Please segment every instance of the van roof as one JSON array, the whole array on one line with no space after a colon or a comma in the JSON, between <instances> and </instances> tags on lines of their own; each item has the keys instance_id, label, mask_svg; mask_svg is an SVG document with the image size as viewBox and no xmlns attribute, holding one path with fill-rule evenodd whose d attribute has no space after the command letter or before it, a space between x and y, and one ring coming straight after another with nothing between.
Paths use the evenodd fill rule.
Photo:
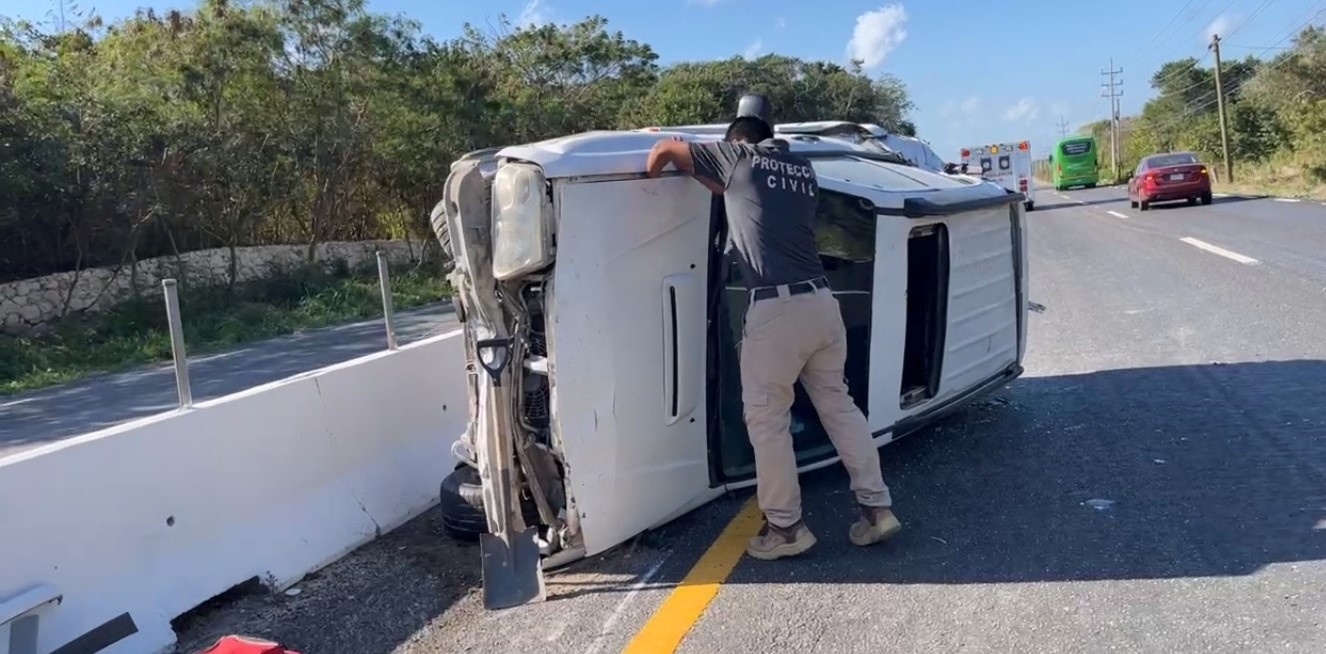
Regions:
<instances>
[{"instance_id":1,"label":"van roof","mask_svg":"<svg viewBox=\"0 0 1326 654\"><path fill-rule=\"evenodd\" d=\"M655 143L664 138L679 136L689 141L710 142L720 139L727 128L724 124L665 127L626 131L592 131L528 144L505 147L496 153L498 157L528 161L539 164L548 178L643 173L646 155ZM879 150L845 138L776 130L776 136L788 142L793 151L823 151L840 150L845 154L859 152L880 155Z\"/></svg>"}]
</instances>

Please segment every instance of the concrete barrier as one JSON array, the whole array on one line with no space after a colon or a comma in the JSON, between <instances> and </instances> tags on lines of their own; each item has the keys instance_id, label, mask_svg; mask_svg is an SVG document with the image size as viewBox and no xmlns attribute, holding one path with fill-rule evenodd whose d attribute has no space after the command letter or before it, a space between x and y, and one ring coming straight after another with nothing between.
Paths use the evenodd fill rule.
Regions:
<instances>
[{"instance_id":1,"label":"concrete barrier","mask_svg":"<svg viewBox=\"0 0 1326 654\"><path fill-rule=\"evenodd\" d=\"M455 332L199 404L191 409L154 416L0 460L0 608L11 598L33 597L35 588L60 597L31 612L41 620L36 652L44 654L127 612L139 632L103 651L107 654L141 654L167 650L175 642L170 620L254 576L279 590L429 508L436 500L438 484L454 463L449 445L466 425L462 338Z\"/></svg>"}]
</instances>

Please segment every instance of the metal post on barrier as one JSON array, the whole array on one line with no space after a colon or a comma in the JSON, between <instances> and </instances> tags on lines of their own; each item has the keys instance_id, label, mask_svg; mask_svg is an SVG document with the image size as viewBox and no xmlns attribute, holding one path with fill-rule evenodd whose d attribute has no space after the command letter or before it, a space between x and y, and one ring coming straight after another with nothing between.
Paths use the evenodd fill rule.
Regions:
<instances>
[{"instance_id":1,"label":"metal post on barrier","mask_svg":"<svg viewBox=\"0 0 1326 654\"><path fill-rule=\"evenodd\" d=\"M376 255L384 314L384 324L386 332L388 349L397 350L397 342L393 318L394 311L391 290L387 255L383 251L377 250Z\"/></svg>"},{"instance_id":2,"label":"metal post on barrier","mask_svg":"<svg viewBox=\"0 0 1326 654\"><path fill-rule=\"evenodd\" d=\"M165 298L167 318L174 364L178 398L180 408L189 408L192 404L192 397L178 295L177 281L173 279L163 279L162 284Z\"/></svg>"}]
</instances>

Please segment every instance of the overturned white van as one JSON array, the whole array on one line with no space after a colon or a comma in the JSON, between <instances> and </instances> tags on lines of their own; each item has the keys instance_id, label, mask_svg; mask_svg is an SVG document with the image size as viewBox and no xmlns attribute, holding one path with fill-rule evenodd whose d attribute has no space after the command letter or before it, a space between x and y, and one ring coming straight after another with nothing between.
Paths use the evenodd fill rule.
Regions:
<instances>
[{"instance_id":1,"label":"overturned white van","mask_svg":"<svg viewBox=\"0 0 1326 654\"><path fill-rule=\"evenodd\" d=\"M452 276L469 359L470 427L453 449L462 462L443 484L443 515L449 532L480 537L486 605L497 609L543 596L542 568L595 554L698 507L729 490L754 485L754 460L742 420L736 345L747 295L725 255L724 203L697 182L676 172L654 180L643 176L646 153L659 138L717 139L722 130L665 128L646 131L592 133L472 153L454 163L432 223L457 264ZM881 446L1018 377L1026 344L1027 284L1025 216L1021 196L990 183L927 171L850 139L780 132L794 150L810 157L819 179L818 239L827 276L840 303L849 335L848 384ZM792 429L802 471L830 465L838 460L804 391L798 388Z\"/></svg>"}]
</instances>

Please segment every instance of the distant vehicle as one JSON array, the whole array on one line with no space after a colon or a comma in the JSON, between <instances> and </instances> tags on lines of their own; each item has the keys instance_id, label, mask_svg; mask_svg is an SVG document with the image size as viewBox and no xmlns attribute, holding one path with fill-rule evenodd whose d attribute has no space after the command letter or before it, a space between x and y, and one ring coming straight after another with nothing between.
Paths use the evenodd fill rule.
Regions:
<instances>
[{"instance_id":1,"label":"distant vehicle","mask_svg":"<svg viewBox=\"0 0 1326 654\"><path fill-rule=\"evenodd\" d=\"M1143 158L1129 180L1128 193L1131 206L1145 212L1153 202L1186 200L1190 206L1197 204L1208 205L1212 203L1211 182L1207 166L1201 163L1195 154L1187 152L1155 154Z\"/></svg>"},{"instance_id":2,"label":"distant vehicle","mask_svg":"<svg viewBox=\"0 0 1326 654\"><path fill-rule=\"evenodd\" d=\"M961 149L961 168L966 172L972 159L980 163L979 177L999 184L1011 192L1021 193L1025 196L1024 205L1027 212L1034 210L1034 198L1032 158L1029 142L1024 140L1016 143L991 144Z\"/></svg>"},{"instance_id":3,"label":"distant vehicle","mask_svg":"<svg viewBox=\"0 0 1326 654\"><path fill-rule=\"evenodd\" d=\"M1076 186L1094 188L1099 180L1099 162L1096 142L1094 136L1072 136L1058 140L1049 158L1052 184L1056 190L1060 191Z\"/></svg>"}]
</instances>

